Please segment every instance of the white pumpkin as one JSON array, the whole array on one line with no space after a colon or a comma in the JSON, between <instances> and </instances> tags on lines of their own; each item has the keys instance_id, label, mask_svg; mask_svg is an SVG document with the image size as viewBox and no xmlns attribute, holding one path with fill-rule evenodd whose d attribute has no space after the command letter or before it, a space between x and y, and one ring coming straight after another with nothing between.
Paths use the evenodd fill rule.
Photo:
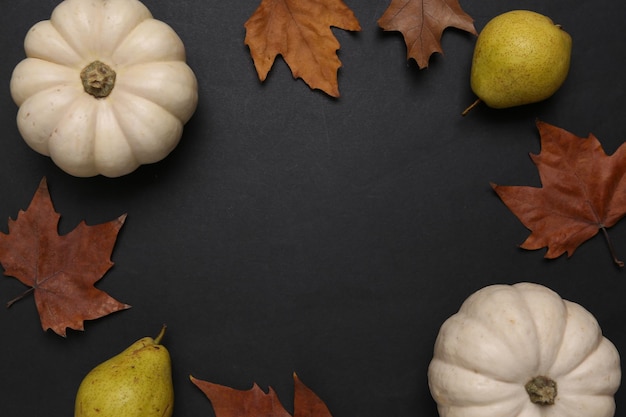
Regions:
<instances>
[{"instance_id":1,"label":"white pumpkin","mask_svg":"<svg viewBox=\"0 0 626 417\"><path fill-rule=\"evenodd\" d=\"M513 285L492 285L477 291L466 300L457 313L444 322L436 340L433 357L428 370L429 387L441 417L610 417L615 413L614 395L620 384L621 375L619 354L614 345L602 335L599 325L593 315L576 303L564 300L552 290L538 284L520 283Z\"/></svg>"},{"instance_id":2,"label":"white pumpkin","mask_svg":"<svg viewBox=\"0 0 626 417\"><path fill-rule=\"evenodd\" d=\"M187 63L183 42L169 25L153 18L147 7L137 0L63 0L53 11L50 19L35 24L27 33L24 44L26 56L14 69L10 85L11 94L18 107L17 124L22 137L32 149L51 158L61 169L74 176L86 177L100 174L111 177L117 177L131 172L141 165L156 162L167 156L179 143L184 125L191 117L197 106L198 90L196 77Z\"/></svg>"}]
</instances>

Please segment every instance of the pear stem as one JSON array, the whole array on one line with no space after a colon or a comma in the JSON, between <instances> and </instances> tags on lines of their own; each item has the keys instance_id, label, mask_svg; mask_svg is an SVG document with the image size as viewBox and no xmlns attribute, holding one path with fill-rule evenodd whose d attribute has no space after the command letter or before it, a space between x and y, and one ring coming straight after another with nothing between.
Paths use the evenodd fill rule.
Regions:
<instances>
[{"instance_id":1,"label":"pear stem","mask_svg":"<svg viewBox=\"0 0 626 417\"><path fill-rule=\"evenodd\" d=\"M163 339L166 329L167 329L167 325L163 324L163 325L158 335L155 337L154 342L156 344L160 344L162 339Z\"/></svg>"},{"instance_id":2,"label":"pear stem","mask_svg":"<svg viewBox=\"0 0 626 417\"><path fill-rule=\"evenodd\" d=\"M482 102L483 101L479 98L478 98L460 114L463 116L466 116L471 110Z\"/></svg>"}]
</instances>

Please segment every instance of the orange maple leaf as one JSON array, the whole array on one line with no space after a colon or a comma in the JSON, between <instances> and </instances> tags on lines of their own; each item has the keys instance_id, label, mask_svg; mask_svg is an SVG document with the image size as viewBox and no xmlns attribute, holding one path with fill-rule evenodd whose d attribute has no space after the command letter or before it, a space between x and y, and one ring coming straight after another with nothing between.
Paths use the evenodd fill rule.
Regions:
<instances>
[{"instance_id":1,"label":"orange maple leaf","mask_svg":"<svg viewBox=\"0 0 626 417\"><path fill-rule=\"evenodd\" d=\"M360 25L353 12L340 0L262 0L260 5L245 24L246 32L245 43L249 48L259 79L264 82L272 66L277 55L281 55L290 68L294 78L302 78L311 89L320 89L330 96L339 97L337 73L341 63L336 53L341 46L331 31L331 27L352 31L361 31Z\"/></svg>"},{"instance_id":2,"label":"orange maple leaf","mask_svg":"<svg viewBox=\"0 0 626 417\"><path fill-rule=\"evenodd\" d=\"M402 33L407 49L407 60L413 58L421 69L428 67L430 57L434 52L442 53L441 38L444 30L449 27L454 27L468 32L477 35L472 17L463 11L458 0L393 0L377 23L384 31L398 31Z\"/></svg>"},{"instance_id":3,"label":"orange maple leaf","mask_svg":"<svg viewBox=\"0 0 626 417\"><path fill-rule=\"evenodd\" d=\"M270 387L267 394L255 383L251 389L244 391L197 379L190 375L191 381L205 394L212 404L216 417L291 417L280 402L274 390ZM294 374L294 412L293 417L332 417L325 403Z\"/></svg>"},{"instance_id":4,"label":"orange maple leaf","mask_svg":"<svg viewBox=\"0 0 626 417\"><path fill-rule=\"evenodd\" d=\"M94 226L89 226L82 222L71 232L63 236L58 235L58 223L61 216L55 212L49 193L45 177L41 182L27 210L19 212L16 220L9 219L9 234L0 233L0 261L7 275L15 278L30 287L24 294L8 303L8 307L26 295L33 293L44 331L50 329L62 336L66 336L66 329L84 330L83 321L95 319L131 306L117 301L104 292L93 286L113 264L110 259L117 235L125 220L126 214L110 222Z\"/></svg>"},{"instance_id":5,"label":"orange maple leaf","mask_svg":"<svg viewBox=\"0 0 626 417\"><path fill-rule=\"evenodd\" d=\"M541 151L538 155L531 154L531 159L537 167L543 187L539 188L527 186L503 186L492 184L492 187L505 204L532 233L520 246L524 249L534 250L547 247L546 258L556 258L567 252L570 257L578 246L602 230L607 240L614 262L621 267L624 263L616 258L606 229L616 224L626 213L626 145L621 145L612 156L607 156L597 138L591 134L586 138L580 138L569 132L538 120L537 125L541 138Z\"/></svg>"}]
</instances>

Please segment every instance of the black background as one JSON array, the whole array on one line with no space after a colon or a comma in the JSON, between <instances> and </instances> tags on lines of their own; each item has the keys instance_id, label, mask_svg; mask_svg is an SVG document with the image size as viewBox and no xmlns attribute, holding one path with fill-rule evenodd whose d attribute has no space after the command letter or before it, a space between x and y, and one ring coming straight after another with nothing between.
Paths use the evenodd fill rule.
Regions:
<instances>
[{"instance_id":1,"label":"black background","mask_svg":"<svg viewBox=\"0 0 626 417\"><path fill-rule=\"evenodd\" d=\"M59 231L66 234L82 220L95 225L128 213L111 258L116 263L97 286L133 308L87 323L85 332L70 331L65 339L41 329L32 296L0 312L0 415L5 416L72 416L75 391L86 372L143 336L155 336L164 322L169 326L165 341L173 360L177 417L214 415L209 401L188 379L188 375L240 389L273 386L287 410L292 411L293 371L326 402L335 417L437 416L436 406L428 391L426 373L438 328L472 292L492 283L540 282L594 313L607 337L626 352L626 274L614 266L600 234L582 245L570 259L543 260L544 251L523 251L517 246L530 234L492 191L488 183L540 186L537 172L527 154L540 152L536 118L561 127L581 137L594 132L609 154L622 144L626 132L624 2L612 0L461 1L479 31L491 17L512 9L531 9L550 16L573 36L572 64L568 80L557 94L543 103L501 111L480 107L464 118L459 114L474 98L469 87L469 71L475 36L450 28L443 35L444 54L433 55L425 71L407 59L401 34L384 32L376 25L389 0L347 1L363 28L358 34L332 29L340 43L339 100L311 90L300 80L294 80L285 62L278 58L265 83L259 82L244 37L244 25L261 1L144 0L155 17L171 25L186 44L188 61L199 81L199 106L176 150L166 159L118 179L71 177L25 145L15 126L16 111L8 88L13 67L24 57L23 38L34 22L49 18L57 0L22 0L1 5L0 118L0 218L13 218L28 205L42 177L46 176L56 210L62 215ZM0 300L8 301L26 289L17 279L0 278ZM626 259L626 223L609 229L618 253ZM626 416L624 390L617 392L618 416Z\"/></svg>"}]
</instances>

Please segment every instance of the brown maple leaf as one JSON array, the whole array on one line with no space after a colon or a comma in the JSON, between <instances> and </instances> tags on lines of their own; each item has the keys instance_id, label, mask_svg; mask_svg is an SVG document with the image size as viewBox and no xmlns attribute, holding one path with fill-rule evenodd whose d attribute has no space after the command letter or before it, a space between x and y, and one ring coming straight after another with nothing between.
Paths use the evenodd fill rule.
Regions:
<instances>
[{"instance_id":1,"label":"brown maple leaf","mask_svg":"<svg viewBox=\"0 0 626 417\"><path fill-rule=\"evenodd\" d=\"M341 64L336 52L341 46L331 31L331 27L352 31L361 31L360 25L353 12L340 0L262 0L260 5L245 24L246 32L245 43L249 48L259 79L264 82L277 55L281 55L290 68L294 78L301 78L312 89L320 89L330 96L339 97L337 74Z\"/></svg>"},{"instance_id":2,"label":"brown maple leaf","mask_svg":"<svg viewBox=\"0 0 626 417\"><path fill-rule=\"evenodd\" d=\"M572 255L577 247L595 235L601 230L606 238L615 263L620 266L624 265L615 255L612 245L606 229L617 223L626 213L626 145L621 145L613 155L607 156L597 138L591 134L586 138L580 138L569 132L538 120L537 125L541 139L541 153L531 155L532 160L537 167L542 185L541 188L526 186L503 186L492 184L492 187L505 204L532 233L520 246L525 249L534 250L547 247L546 258L556 258L567 252L568 257Z\"/></svg>"},{"instance_id":3,"label":"brown maple leaf","mask_svg":"<svg viewBox=\"0 0 626 417\"><path fill-rule=\"evenodd\" d=\"M421 69L428 67L430 57L434 52L442 53L441 38L444 30L449 27L454 27L468 32L477 36L472 17L463 11L458 0L393 0L378 22L379 27L386 31L398 31L402 33L407 49L407 60L413 58Z\"/></svg>"},{"instance_id":4,"label":"brown maple leaf","mask_svg":"<svg viewBox=\"0 0 626 417\"><path fill-rule=\"evenodd\" d=\"M110 258L117 235L125 220L126 214L110 222L93 226L89 226L82 222L71 232L61 237L58 233L59 214L55 212L48 189L45 177L41 182L27 210L19 212L16 220L9 219L9 234L0 233L0 261L7 275L15 278L30 287L24 294L9 302L8 306L28 294L33 293L43 329L50 329L62 336L66 336L66 329L84 330L83 320L92 320L131 306L118 302L106 293L92 286L113 266Z\"/></svg>"},{"instance_id":5,"label":"brown maple leaf","mask_svg":"<svg viewBox=\"0 0 626 417\"><path fill-rule=\"evenodd\" d=\"M205 394L212 404L216 417L291 417L280 402L274 390L270 387L267 393L261 390L256 382L251 389L244 391L197 379L190 375L191 381ZM294 374L294 417L332 417L325 403Z\"/></svg>"}]
</instances>

